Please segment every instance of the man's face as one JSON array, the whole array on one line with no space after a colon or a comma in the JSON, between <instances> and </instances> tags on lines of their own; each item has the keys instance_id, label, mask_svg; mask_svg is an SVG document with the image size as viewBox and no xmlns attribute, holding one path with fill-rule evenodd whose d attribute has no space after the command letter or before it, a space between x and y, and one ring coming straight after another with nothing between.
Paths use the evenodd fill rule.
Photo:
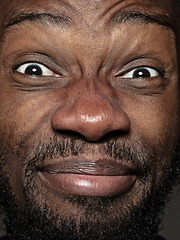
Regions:
<instances>
[{"instance_id":1,"label":"man's face","mask_svg":"<svg viewBox=\"0 0 180 240\"><path fill-rule=\"evenodd\" d=\"M63 235L67 239L104 239L112 231L123 239L136 239L135 234L150 237L157 231L157 227L150 232L141 228L143 222L150 222L149 216L157 214L146 210L169 180L174 165L175 153L179 137L179 95L178 70L175 33L172 28L173 13L171 1L157 0L93 1L67 0L63 1L33 0L26 1L20 0L9 1L5 0L0 4L1 20L0 81L0 125L2 190L8 191L2 201L5 206L8 201L6 212L13 204L15 215L15 222L21 222L20 229L13 227L16 236L23 228L23 223L33 234L29 238L25 235L24 239L38 239L34 227L47 233L47 239L59 239L53 232ZM137 222L136 227L130 226L133 222ZM128 230L133 229L129 238ZM71 238L67 238L66 229Z\"/></svg>"}]
</instances>

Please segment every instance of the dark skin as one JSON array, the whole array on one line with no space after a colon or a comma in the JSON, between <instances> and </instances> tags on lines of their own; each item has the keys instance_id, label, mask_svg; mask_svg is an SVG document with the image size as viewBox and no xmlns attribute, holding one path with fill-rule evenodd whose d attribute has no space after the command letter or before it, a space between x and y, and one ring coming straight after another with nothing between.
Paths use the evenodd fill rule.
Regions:
<instances>
[{"instance_id":1,"label":"dark skin","mask_svg":"<svg viewBox=\"0 0 180 240\"><path fill-rule=\"evenodd\" d=\"M30 172L33 176L32 187L30 194L32 199L42 210L45 203L62 218L77 214L76 219L77 227L84 212L84 207L73 204L66 199L71 195L79 196L111 198L117 197L116 203L108 211L109 215L113 217L117 209L121 208L121 215L124 216L127 202L133 205L140 204L144 196L148 193L153 197L161 183L171 170L172 160L172 154L178 142L180 117L179 112L179 91L177 54L175 34L169 22L173 21L174 12L171 1L158 0L92 1L52 1L42 0L30 1L16 0L12 1L3 0L0 9L2 13L0 21L4 23L1 33L2 38L1 47L0 72L0 100L1 104L0 115L0 130L2 146L7 149L8 154L2 167L3 171L8 177L16 203L26 206L24 187L30 179L25 174L26 154L30 155L39 143L49 144L50 139L69 142L75 140L76 154L71 153L67 156L55 155L46 157L36 162ZM145 147L151 156L148 160L150 171L145 173L141 172L133 162L122 158L117 160L113 155L109 156L102 151L103 145L107 141L116 141L120 145L131 146L141 153ZM163 15L164 20L159 20L158 15ZM57 180L58 175L63 175L63 179ZM134 10L138 11L138 18L134 15ZM106 168L115 168L109 173ZM61 167L65 169L65 173L60 172ZM40 13L49 13L39 17ZM119 172L112 174L117 168ZM165 19L168 13L169 20ZM105 186L110 182L109 188ZM113 175L110 180L109 175ZM51 179L52 174L55 178Z\"/></svg>"}]
</instances>

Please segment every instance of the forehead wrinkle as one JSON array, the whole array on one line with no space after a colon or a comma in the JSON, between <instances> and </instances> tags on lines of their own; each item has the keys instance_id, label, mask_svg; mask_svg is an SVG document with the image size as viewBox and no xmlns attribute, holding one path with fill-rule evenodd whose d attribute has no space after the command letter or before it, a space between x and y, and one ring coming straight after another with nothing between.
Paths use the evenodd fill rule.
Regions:
<instances>
[{"instance_id":1,"label":"forehead wrinkle","mask_svg":"<svg viewBox=\"0 0 180 240\"><path fill-rule=\"evenodd\" d=\"M140 0L136 2L133 0L129 0L126 5L126 0L114 0L112 5L107 8L109 9L106 9L100 14L99 19L100 20L106 19L106 23L112 25L110 26L117 24L117 25L123 23L138 24L157 23L158 25L165 26L171 29L175 33L177 33L177 24L175 18L173 14L173 10L169 5L169 9L167 6L163 7L159 7L159 3L152 0L148 0L142 1Z\"/></svg>"},{"instance_id":2,"label":"forehead wrinkle","mask_svg":"<svg viewBox=\"0 0 180 240\"><path fill-rule=\"evenodd\" d=\"M115 0L115 3L106 10L100 15L100 19L104 17L104 16L108 14L108 12L109 12L113 9L120 4L121 4L125 1L127 0L121 0L116 2ZM106 1L107 1L108 0L106 0Z\"/></svg>"},{"instance_id":3,"label":"forehead wrinkle","mask_svg":"<svg viewBox=\"0 0 180 240\"><path fill-rule=\"evenodd\" d=\"M70 27L71 23L72 23L72 19L64 14L58 13L60 14L56 15L53 13L41 12L43 13L33 12L20 12L16 15L15 15L8 19L2 28L3 30L1 36L1 41L0 45L1 47L3 43L6 36L9 32L13 26L17 26L22 24L26 22L31 22L29 23L35 24L39 23L46 27L55 26L61 27L62 28L66 27Z\"/></svg>"}]
</instances>

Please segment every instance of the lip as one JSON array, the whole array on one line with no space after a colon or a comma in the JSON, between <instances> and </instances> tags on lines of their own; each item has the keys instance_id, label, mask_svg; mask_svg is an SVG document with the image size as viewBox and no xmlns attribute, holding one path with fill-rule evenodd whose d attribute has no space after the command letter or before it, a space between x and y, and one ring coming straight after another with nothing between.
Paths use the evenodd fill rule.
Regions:
<instances>
[{"instance_id":1,"label":"lip","mask_svg":"<svg viewBox=\"0 0 180 240\"><path fill-rule=\"evenodd\" d=\"M78 159L70 159L48 164L44 166L39 169L39 177L43 182L57 191L67 194L72 195L94 196L109 197L117 195L122 194L130 189L134 185L136 180L136 176L135 171L131 168L127 166L121 164L109 159L105 159L94 161L90 160Z\"/></svg>"}]
</instances>

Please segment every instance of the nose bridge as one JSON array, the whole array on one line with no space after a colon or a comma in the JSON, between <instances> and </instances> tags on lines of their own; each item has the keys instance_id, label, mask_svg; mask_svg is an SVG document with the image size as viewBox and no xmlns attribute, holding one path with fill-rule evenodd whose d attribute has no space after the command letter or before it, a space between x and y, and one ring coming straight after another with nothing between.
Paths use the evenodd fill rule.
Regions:
<instances>
[{"instance_id":1,"label":"nose bridge","mask_svg":"<svg viewBox=\"0 0 180 240\"><path fill-rule=\"evenodd\" d=\"M106 109L109 105L111 101L110 96L112 95L112 91L110 88L106 88L104 83L100 83L99 79L96 79L95 73L94 75L93 75L88 72L86 72L82 78L82 79L77 82L71 89L68 95L71 100L71 107L75 110L76 108L77 113L82 115L86 115L92 118L106 111ZM68 105L68 100L67 103Z\"/></svg>"},{"instance_id":2,"label":"nose bridge","mask_svg":"<svg viewBox=\"0 0 180 240\"><path fill-rule=\"evenodd\" d=\"M87 79L78 84L73 88L71 90L68 95L71 100L66 99L65 104L59 107L55 113L52 119L52 125L55 130L64 130L77 132L84 136L88 141L97 141L108 133L112 131L118 130L127 131L129 128L129 120L125 113L113 102L110 91L103 91L103 87L98 86L96 82L93 78L89 79Z\"/></svg>"},{"instance_id":3,"label":"nose bridge","mask_svg":"<svg viewBox=\"0 0 180 240\"><path fill-rule=\"evenodd\" d=\"M112 105L110 97L102 90L100 91L95 83L93 84L88 81L89 82L85 82L86 86L80 93L78 97L74 103L74 111L75 109L77 113L76 117L80 117L82 121L93 124L99 121L103 121L104 118L108 119L112 112L114 107Z\"/></svg>"}]
</instances>

